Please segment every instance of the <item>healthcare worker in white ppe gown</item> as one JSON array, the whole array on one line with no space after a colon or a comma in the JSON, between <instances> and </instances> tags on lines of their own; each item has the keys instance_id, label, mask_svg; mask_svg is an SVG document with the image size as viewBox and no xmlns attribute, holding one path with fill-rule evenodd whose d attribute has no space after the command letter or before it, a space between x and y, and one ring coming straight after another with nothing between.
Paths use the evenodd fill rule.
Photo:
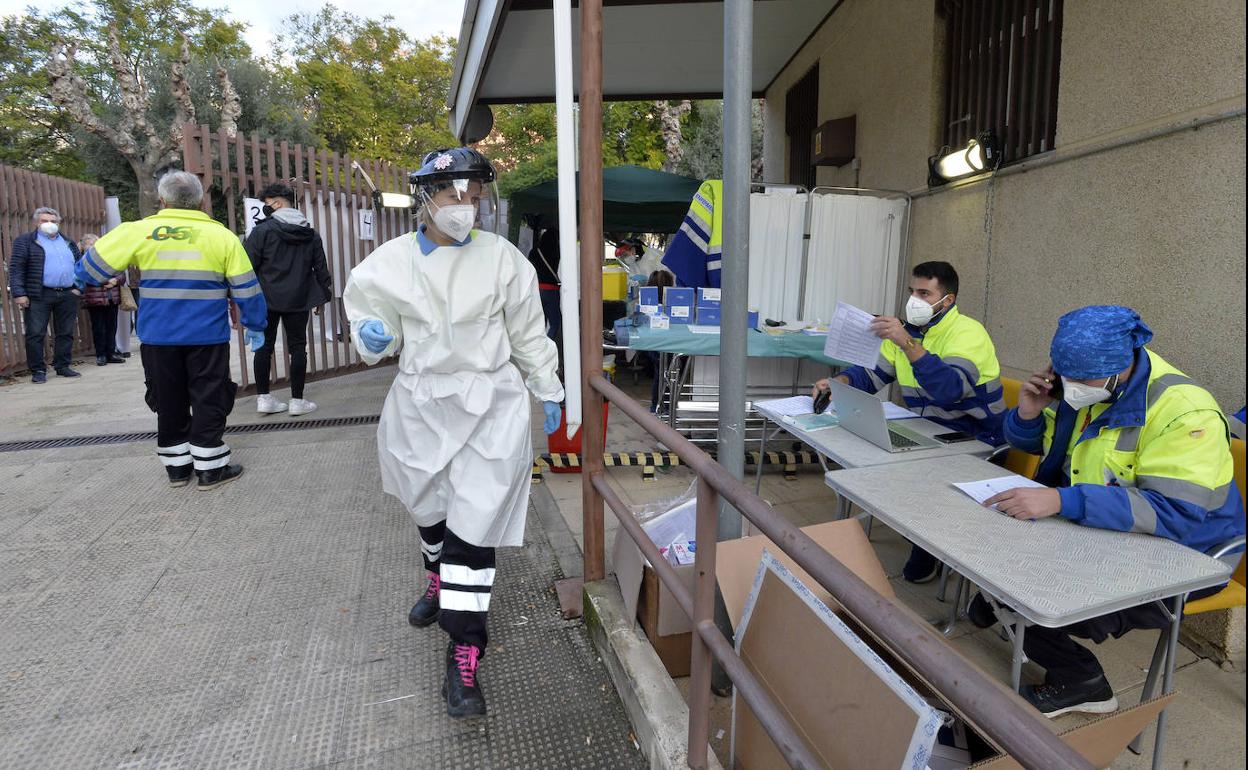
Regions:
<instances>
[{"instance_id":1,"label":"healthcare worker in white ppe gown","mask_svg":"<svg viewBox=\"0 0 1248 770\"><path fill-rule=\"evenodd\" d=\"M406 505L418 527L428 580L425 592L409 613L410 624L423 627L437 621L450 637L443 694L452 717L480 716L487 710L476 672L488 641L487 618L495 572L495 548L522 545L532 463L530 394L542 403L547 434L558 428L564 391L558 378L556 345L547 337L535 271L518 249L502 237L475 226L496 216L495 171L484 155L467 147L431 152L410 179L420 207L417 231L385 242L352 271L343 296L355 346L369 365L398 352L400 370L386 398L377 435L383 489Z\"/></svg>"}]
</instances>

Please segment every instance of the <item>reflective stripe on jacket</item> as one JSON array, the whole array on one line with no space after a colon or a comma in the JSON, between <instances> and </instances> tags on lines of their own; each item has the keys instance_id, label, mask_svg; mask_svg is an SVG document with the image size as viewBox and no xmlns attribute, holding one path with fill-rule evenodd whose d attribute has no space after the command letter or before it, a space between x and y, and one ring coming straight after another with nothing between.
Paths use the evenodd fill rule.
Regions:
<instances>
[{"instance_id":1,"label":"reflective stripe on jacket","mask_svg":"<svg viewBox=\"0 0 1248 770\"><path fill-rule=\"evenodd\" d=\"M1212 395L1153 352L1142 349L1136 352L1135 370L1116 400L1076 411L1062 401L1045 409L1043 416L1031 421L1020 420L1015 409L1007 418L1005 432L1011 444L1027 451L1042 451L1046 455L1036 478L1047 484L1061 487L1061 516L1089 526L1158 535L1204 552L1244 532L1243 502L1234 480L1227 421Z\"/></svg>"},{"instance_id":2,"label":"reflective stripe on jacket","mask_svg":"<svg viewBox=\"0 0 1248 770\"><path fill-rule=\"evenodd\" d=\"M927 326L920 328L906 324L907 331L922 342L927 354L912 364L899 346L888 340L882 341L878 365L872 370L855 366L845 373L854 387L871 392L878 391L894 381L899 383L907 407L923 416L955 430L963 431L993 445L1002 444L1001 423L1006 410L1000 378L1000 368L993 343L985 328L977 321L960 313L955 305Z\"/></svg>"}]
</instances>

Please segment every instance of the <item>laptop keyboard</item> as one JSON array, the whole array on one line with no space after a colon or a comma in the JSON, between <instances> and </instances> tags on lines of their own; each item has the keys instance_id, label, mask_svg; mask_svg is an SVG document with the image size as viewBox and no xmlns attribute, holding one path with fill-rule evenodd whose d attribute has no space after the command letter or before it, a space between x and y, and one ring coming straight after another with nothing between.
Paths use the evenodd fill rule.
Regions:
<instances>
[{"instance_id":1,"label":"laptop keyboard","mask_svg":"<svg viewBox=\"0 0 1248 770\"><path fill-rule=\"evenodd\" d=\"M920 446L918 442L896 432L890 431L889 434L891 444L894 448L899 449L910 448Z\"/></svg>"}]
</instances>

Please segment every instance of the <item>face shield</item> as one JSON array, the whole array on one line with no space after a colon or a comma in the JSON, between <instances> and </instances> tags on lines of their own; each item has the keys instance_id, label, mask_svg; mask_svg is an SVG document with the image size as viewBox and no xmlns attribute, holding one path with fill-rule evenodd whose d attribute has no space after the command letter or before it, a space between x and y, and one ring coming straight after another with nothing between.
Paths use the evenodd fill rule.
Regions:
<instances>
[{"instance_id":1,"label":"face shield","mask_svg":"<svg viewBox=\"0 0 1248 770\"><path fill-rule=\"evenodd\" d=\"M478 180L459 178L428 185L420 185L416 191L420 202L427 214L426 221L431 222L446 234L456 236L437 224L440 210L454 210L458 207L472 206L472 228L497 234L499 209L497 187L494 182L483 183Z\"/></svg>"}]
</instances>

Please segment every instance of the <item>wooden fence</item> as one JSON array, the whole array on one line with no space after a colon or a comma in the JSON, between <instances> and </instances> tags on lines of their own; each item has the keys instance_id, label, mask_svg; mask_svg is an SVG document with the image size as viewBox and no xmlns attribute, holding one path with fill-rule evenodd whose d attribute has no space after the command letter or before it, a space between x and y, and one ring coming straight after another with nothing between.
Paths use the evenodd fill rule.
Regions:
<instances>
[{"instance_id":1,"label":"wooden fence","mask_svg":"<svg viewBox=\"0 0 1248 770\"><path fill-rule=\"evenodd\" d=\"M370 189L352 163L357 163L382 191L408 192L407 170L385 161L357 159L325 150L259 138L258 134L232 137L203 125L188 124L184 129L183 168L201 177L206 191L204 208L242 237L246 223L245 198L255 198L265 186L276 181L289 184L297 195L296 203L323 240L333 284L333 301L308 322L308 379L345 373L364 366L350 342L341 297L349 272L377 246L412 229L412 218L406 210L374 209ZM237 362L240 384L246 389L254 381L249 353L242 344L242 330L238 331ZM278 341L280 355L274 356L273 387L289 380L289 357L284 351L284 334ZM365 240L361 211L372 220L373 240Z\"/></svg>"},{"instance_id":2,"label":"wooden fence","mask_svg":"<svg viewBox=\"0 0 1248 770\"><path fill-rule=\"evenodd\" d=\"M85 233L101 233L105 225L104 191L102 187L7 166L0 164L0 275L3 279L3 288L0 292L0 375L8 375L26 369L23 316L9 292L9 266L14 238L22 234L33 231L35 227L32 216L35 209L44 206L56 209L63 216L62 233L75 240ZM87 352L92 343L89 320L84 310L79 316L74 349L75 355Z\"/></svg>"}]
</instances>

